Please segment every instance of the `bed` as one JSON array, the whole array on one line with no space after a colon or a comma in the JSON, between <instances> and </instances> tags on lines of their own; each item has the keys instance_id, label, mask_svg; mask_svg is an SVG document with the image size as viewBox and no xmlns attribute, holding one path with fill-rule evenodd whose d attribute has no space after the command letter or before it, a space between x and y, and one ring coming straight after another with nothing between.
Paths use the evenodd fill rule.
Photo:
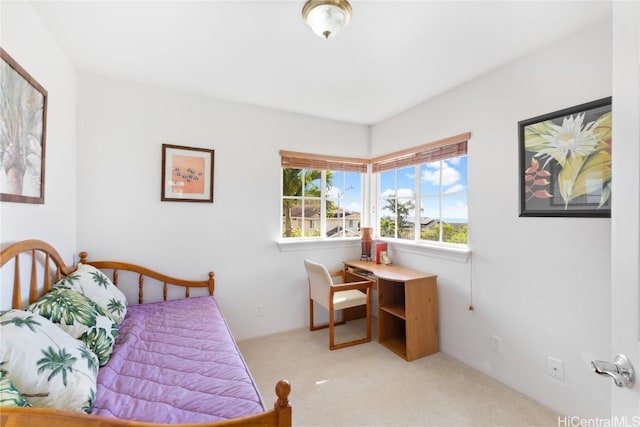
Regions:
<instances>
[{"instance_id":1,"label":"bed","mask_svg":"<svg viewBox=\"0 0 640 427\"><path fill-rule=\"evenodd\" d=\"M18 396L11 402L42 403L31 407L1 407L0 416L2 427L27 426L127 426L148 427L164 425L211 427L250 425L283 427L292 425L292 410L289 402L290 384L285 380L278 381L275 388L277 398L272 408L267 409L214 297L215 283L212 271L206 280L187 280L174 278L135 264L116 261L90 261L86 252L80 252L80 263L76 266L67 266L55 248L42 240L25 240L4 247L0 255L4 286L2 296L5 306L8 297L6 282L12 281L11 309L1 315L3 351L12 346L18 351L22 344L6 344L13 342L25 342L30 333L46 326L42 318L53 312L58 315L59 323L46 332L45 339L69 340L74 344L57 351L75 362L70 368L52 367L53 349L42 350L38 360L38 374L64 383L65 388L45 393L19 393L19 388L9 381L3 381L2 397L6 397L4 382ZM92 300L86 304L97 311L97 320L79 338L59 328L71 328L59 305L52 311L47 304L50 296L59 302L71 297ZM6 370L5 359L25 358L25 362L12 366L6 379L20 370L35 350L23 354L17 353L0 361L0 375ZM138 304L117 304L134 276ZM75 400L95 370L95 387L77 404ZM161 302L147 302L144 298L151 288L160 288ZM75 289L85 273L90 275L97 284ZM52 408L62 400L73 403L71 411ZM118 297L102 300L90 292L107 292ZM22 283L25 278L28 283L28 297L23 298ZM169 296L177 289L183 289L180 299ZM114 333L112 343L103 337ZM13 333L17 341L10 341ZM198 291L202 295L189 295Z\"/></svg>"}]
</instances>

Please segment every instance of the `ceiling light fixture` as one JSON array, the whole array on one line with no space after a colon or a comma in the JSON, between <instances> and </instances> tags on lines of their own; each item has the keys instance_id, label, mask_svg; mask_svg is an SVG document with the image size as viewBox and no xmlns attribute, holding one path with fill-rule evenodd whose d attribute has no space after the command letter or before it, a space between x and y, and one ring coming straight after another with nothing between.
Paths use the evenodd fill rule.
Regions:
<instances>
[{"instance_id":1,"label":"ceiling light fixture","mask_svg":"<svg viewBox=\"0 0 640 427\"><path fill-rule=\"evenodd\" d=\"M350 20L352 12L351 6L347 0L310 0L303 6L302 14L306 22L316 35L326 38L327 39L334 36L348 24Z\"/></svg>"}]
</instances>

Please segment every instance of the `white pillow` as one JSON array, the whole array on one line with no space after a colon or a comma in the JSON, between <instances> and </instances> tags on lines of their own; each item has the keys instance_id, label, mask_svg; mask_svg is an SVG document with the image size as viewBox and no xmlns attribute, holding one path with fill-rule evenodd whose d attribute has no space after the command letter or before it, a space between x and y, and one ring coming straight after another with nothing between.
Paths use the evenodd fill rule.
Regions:
<instances>
[{"instance_id":1,"label":"white pillow","mask_svg":"<svg viewBox=\"0 0 640 427\"><path fill-rule=\"evenodd\" d=\"M34 406L90 413L95 402L96 380L98 369L98 359L86 344L72 337L47 319L34 313L20 310L10 310L0 315L0 363L5 373L4 377L10 379L23 396Z\"/></svg>"},{"instance_id":2,"label":"white pillow","mask_svg":"<svg viewBox=\"0 0 640 427\"><path fill-rule=\"evenodd\" d=\"M108 361L113 350L115 339L119 332L118 324L109 316L94 302L75 290L60 287L55 288L41 296L38 300L29 306L27 310L45 317L58 326L74 338L81 340L88 345L98 358L99 365L103 366Z\"/></svg>"},{"instance_id":3,"label":"white pillow","mask_svg":"<svg viewBox=\"0 0 640 427\"><path fill-rule=\"evenodd\" d=\"M112 282L106 275L96 268L90 265L79 263L76 271L58 282L54 287L63 287L75 290L79 292L96 303L107 314L120 325L126 314L127 310L127 301L124 295Z\"/></svg>"}]
</instances>

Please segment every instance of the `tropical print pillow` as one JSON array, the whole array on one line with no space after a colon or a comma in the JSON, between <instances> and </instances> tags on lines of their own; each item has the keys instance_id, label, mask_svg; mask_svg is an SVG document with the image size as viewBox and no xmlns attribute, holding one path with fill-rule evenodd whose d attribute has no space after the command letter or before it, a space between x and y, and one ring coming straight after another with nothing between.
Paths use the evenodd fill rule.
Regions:
<instances>
[{"instance_id":1,"label":"tropical print pillow","mask_svg":"<svg viewBox=\"0 0 640 427\"><path fill-rule=\"evenodd\" d=\"M28 403L21 393L16 389L11 380L7 378L2 378L0 381L0 407L28 407L33 406Z\"/></svg>"},{"instance_id":2,"label":"tropical print pillow","mask_svg":"<svg viewBox=\"0 0 640 427\"><path fill-rule=\"evenodd\" d=\"M0 314L0 361L4 377L10 378L14 385L33 406L91 413L95 401L96 381L98 370L98 359L86 344L72 337L47 319L35 313L19 310L11 310Z\"/></svg>"},{"instance_id":3,"label":"tropical print pillow","mask_svg":"<svg viewBox=\"0 0 640 427\"><path fill-rule=\"evenodd\" d=\"M38 314L48 319L73 337L79 339L88 345L98 358L99 365L103 366L109 359L113 350L115 339L119 332L119 325L103 311L100 307L87 297L74 290L63 288L56 288L42 296L34 303L29 306L27 310Z\"/></svg>"},{"instance_id":4,"label":"tropical print pillow","mask_svg":"<svg viewBox=\"0 0 640 427\"><path fill-rule=\"evenodd\" d=\"M96 303L111 317L120 325L125 316L127 311L127 301L124 295L103 272L90 265L79 263L77 270L57 283L54 287L64 287L70 289L76 290Z\"/></svg>"}]
</instances>

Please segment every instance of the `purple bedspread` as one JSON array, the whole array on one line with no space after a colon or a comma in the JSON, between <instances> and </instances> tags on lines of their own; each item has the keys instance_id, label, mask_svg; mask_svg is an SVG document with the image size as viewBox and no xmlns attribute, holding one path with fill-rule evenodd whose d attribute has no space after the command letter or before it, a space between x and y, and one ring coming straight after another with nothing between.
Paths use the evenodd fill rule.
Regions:
<instances>
[{"instance_id":1,"label":"purple bedspread","mask_svg":"<svg viewBox=\"0 0 640 427\"><path fill-rule=\"evenodd\" d=\"M161 423L182 423L211 421L234 418L264 411L264 406L256 386L214 298L209 296L164 302L130 306L126 317L120 327L120 333L109 362L99 369L96 401L92 414L133 420Z\"/></svg>"}]
</instances>

